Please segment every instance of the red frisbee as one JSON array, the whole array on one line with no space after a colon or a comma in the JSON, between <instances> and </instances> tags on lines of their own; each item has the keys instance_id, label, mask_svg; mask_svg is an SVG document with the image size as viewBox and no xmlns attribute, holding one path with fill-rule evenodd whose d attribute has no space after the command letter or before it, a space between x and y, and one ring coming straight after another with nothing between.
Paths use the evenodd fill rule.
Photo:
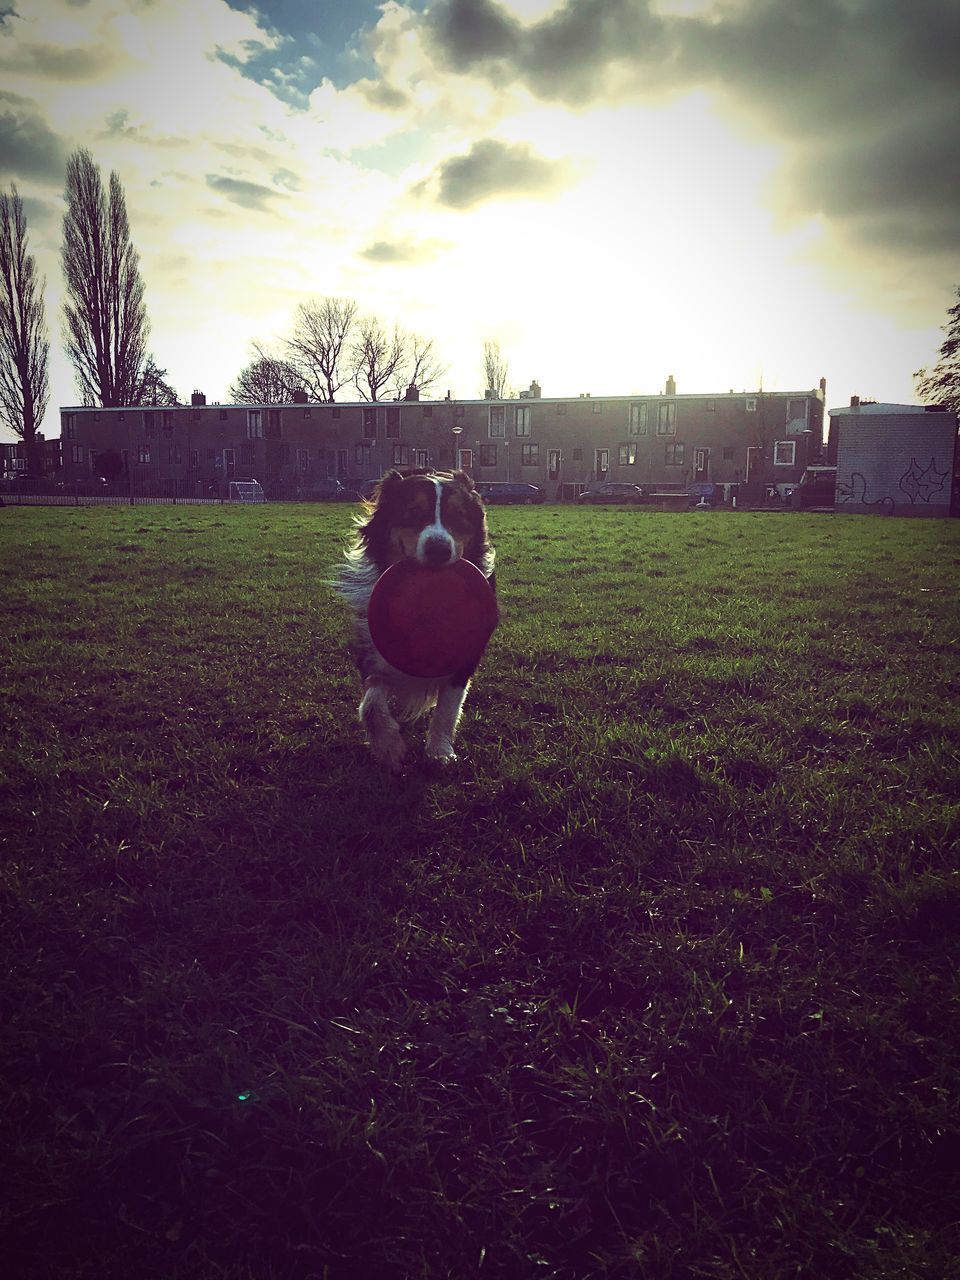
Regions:
<instances>
[{"instance_id":1,"label":"red frisbee","mask_svg":"<svg viewBox=\"0 0 960 1280\"><path fill-rule=\"evenodd\" d=\"M474 665L479 659L499 620L495 594L483 573L470 562L461 559L441 568L427 568L408 558L389 567L376 581L368 606L368 624L373 643L384 659L403 674L425 678L441 678Z\"/></svg>"}]
</instances>

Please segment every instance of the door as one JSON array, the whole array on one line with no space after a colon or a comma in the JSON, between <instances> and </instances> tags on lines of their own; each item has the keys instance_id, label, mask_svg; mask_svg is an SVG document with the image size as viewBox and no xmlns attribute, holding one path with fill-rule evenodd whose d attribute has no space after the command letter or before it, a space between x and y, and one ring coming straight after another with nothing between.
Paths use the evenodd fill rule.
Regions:
<instances>
[{"instance_id":1,"label":"door","mask_svg":"<svg viewBox=\"0 0 960 1280\"><path fill-rule=\"evenodd\" d=\"M694 455L695 465L694 480L704 482L709 480L710 460L710 450L707 448L697 448Z\"/></svg>"}]
</instances>

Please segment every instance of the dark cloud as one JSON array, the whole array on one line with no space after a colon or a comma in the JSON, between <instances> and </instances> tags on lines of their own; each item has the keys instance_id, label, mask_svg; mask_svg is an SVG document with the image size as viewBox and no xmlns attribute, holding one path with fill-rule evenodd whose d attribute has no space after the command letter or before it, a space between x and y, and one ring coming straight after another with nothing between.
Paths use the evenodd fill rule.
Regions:
<instances>
[{"instance_id":1,"label":"dark cloud","mask_svg":"<svg viewBox=\"0 0 960 1280\"><path fill-rule=\"evenodd\" d=\"M271 202L281 194L272 189L257 183L211 174L207 174L206 181L208 186L223 195L232 202L245 208L268 212L271 206Z\"/></svg>"},{"instance_id":2,"label":"dark cloud","mask_svg":"<svg viewBox=\"0 0 960 1280\"><path fill-rule=\"evenodd\" d=\"M107 49L59 48L50 45L18 43L15 49L6 50L0 45L0 72L8 71L20 75L30 74L58 82L80 82L100 77L113 66L116 60L115 55Z\"/></svg>"},{"instance_id":3,"label":"dark cloud","mask_svg":"<svg viewBox=\"0 0 960 1280\"><path fill-rule=\"evenodd\" d=\"M34 103L18 95L0 90L0 172L16 177L26 176L63 182L67 149L59 137L51 131L40 115Z\"/></svg>"},{"instance_id":4,"label":"dark cloud","mask_svg":"<svg viewBox=\"0 0 960 1280\"><path fill-rule=\"evenodd\" d=\"M370 262L392 265L414 265L433 259L445 247L437 241L412 242L408 241L377 241L361 251L361 256Z\"/></svg>"},{"instance_id":5,"label":"dark cloud","mask_svg":"<svg viewBox=\"0 0 960 1280\"><path fill-rule=\"evenodd\" d=\"M474 143L467 154L453 157L443 162L429 179L415 188L415 194L432 193L438 203L456 209L466 209L488 199L510 197L543 197L554 194L572 180L572 170L566 162L545 160L524 144L508 144L491 138Z\"/></svg>"},{"instance_id":6,"label":"dark cloud","mask_svg":"<svg viewBox=\"0 0 960 1280\"><path fill-rule=\"evenodd\" d=\"M354 87L358 89L369 104L376 108L384 110L399 110L409 105L409 95L385 82L366 79L355 83Z\"/></svg>"},{"instance_id":7,"label":"dark cloud","mask_svg":"<svg viewBox=\"0 0 960 1280\"><path fill-rule=\"evenodd\" d=\"M713 90L730 112L784 145L784 167L776 186L783 209L797 213L818 209L848 230L867 224L893 249L928 245L931 251L960 250L960 202L945 190L955 180L960 160L960 82L955 55L960 45L960 4L951 0L763 0L743 0L684 17L653 12L647 0L574 0L540 21L524 27L493 0L437 0L422 19L430 52L446 70L483 76L495 84L520 83L541 98L579 106L701 89Z\"/></svg>"}]
</instances>

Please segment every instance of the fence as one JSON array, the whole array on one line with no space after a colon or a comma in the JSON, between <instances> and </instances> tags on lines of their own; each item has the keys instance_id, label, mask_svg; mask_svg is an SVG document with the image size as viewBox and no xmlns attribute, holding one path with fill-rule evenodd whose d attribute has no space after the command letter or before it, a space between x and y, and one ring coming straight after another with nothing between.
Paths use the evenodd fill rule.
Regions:
<instances>
[{"instance_id":1,"label":"fence","mask_svg":"<svg viewBox=\"0 0 960 1280\"><path fill-rule=\"evenodd\" d=\"M86 506L105 506L178 505L200 506L205 505L249 505L243 501L218 498L197 498L132 495L121 496L69 494L33 494L0 492L0 505L73 507Z\"/></svg>"}]
</instances>

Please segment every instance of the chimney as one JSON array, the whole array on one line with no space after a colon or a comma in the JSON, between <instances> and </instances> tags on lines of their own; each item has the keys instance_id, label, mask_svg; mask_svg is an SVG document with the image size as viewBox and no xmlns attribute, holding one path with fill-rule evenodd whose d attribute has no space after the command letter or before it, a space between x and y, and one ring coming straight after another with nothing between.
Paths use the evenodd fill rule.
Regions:
<instances>
[{"instance_id":1,"label":"chimney","mask_svg":"<svg viewBox=\"0 0 960 1280\"><path fill-rule=\"evenodd\" d=\"M302 388L295 388L292 393L292 402L296 404L308 404L308 395L306 389Z\"/></svg>"},{"instance_id":2,"label":"chimney","mask_svg":"<svg viewBox=\"0 0 960 1280\"><path fill-rule=\"evenodd\" d=\"M498 398L497 395L496 390L491 388L487 388L484 393L484 400L490 400Z\"/></svg>"},{"instance_id":3,"label":"chimney","mask_svg":"<svg viewBox=\"0 0 960 1280\"><path fill-rule=\"evenodd\" d=\"M530 385L529 392L529 398L533 399L537 399L541 398L541 388L539 383L535 380L533 380Z\"/></svg>"},{"instance_id":4,"label":"chimney","mask_svg":"<svg viewBox=\"0 0 960 1280\"><path fill-rule=\"evenodd\" d=\"M821 377L819 384L819 388L824 399L826 398L826 377Z\"/></svg>"},{"instance_id":5,"label":"chimney","mask_svg":"<svg viewBox=\"0 0 960 1280\"><path fill-rule=\"evenodd\" d=\"M850 399L850 407L855 408L859 408L860 404L860 397L857 395L852 395Z\"/></svg>"},{"instance_id":6,"label":"chimney","mask_svg":"<svg viewBox=\"0 0 960 1280\"><path fill-rule=\"evenodd\" d=\"M673 375L671 373L666 380L666 390L665 394L668 396L676 396L676 383Z\"/></svg>"},{"instance_id":7,"label":"chimney","mask_svg":"<svg viewBox=\"0 0 960 1280\"><path fill-rule=\"evenodd\" d=\"M191 397L191 404L194 406L201 406L206 405L206 398L205 394L198 390L193 390Z\"/></svg>"},{"instance_id":8,"label":"chimney","mask_svg":"<svg viewBox=\"0 0 960 1280\"><path fill-rule=\"evenodd\" d=\"M404 396L404 401L419 401L420 395L419 389L413 382L407 386Z\"/></svg>"}]
</instances>

